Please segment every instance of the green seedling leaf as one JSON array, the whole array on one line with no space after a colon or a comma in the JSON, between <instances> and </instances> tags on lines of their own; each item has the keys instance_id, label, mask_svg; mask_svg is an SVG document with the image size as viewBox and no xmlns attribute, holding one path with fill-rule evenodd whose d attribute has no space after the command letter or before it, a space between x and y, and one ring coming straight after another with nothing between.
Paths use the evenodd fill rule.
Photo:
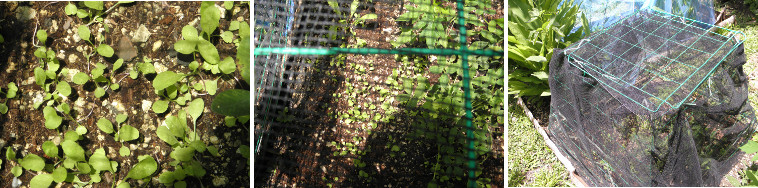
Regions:
<instances>
[{"instance_id":1,"label":"green seedling leaf","mask_svg":"<svg viewBox=\"0 0 758 188\"><path fill-rule=\"evenodd\" d=\"M120 124L126 121L127 117L127 115L125 114L120 114L116 116L116 121L119 125Z\"/></svg>"},{"instance_id":2,"label":"green seedling leaf","mask_svg":"<svg viewBox=\"0 0 758 188\"><path fill-rule=\"evenodd\" d=\"M210 42L205 40L200 40L198 43L198 50L205 61L211 64L211 65L215 65L219 63L220 58L218 52L218 51L214 45Z\"/></svg>"},{"instance_id":3,"label":"green seedling leaf","mask_svg":"<svg viewBox=\"0 0 758 188\"><path fill-rule=\"evenodd\" d=\"M237 68L233 58L227 57L223 60L224 61L219 62L219 68L222 73L226 74L230 74L234 72Z\"/></svg>"},{"instance_id":4,"label":"green seedling leaf","mask_svg":"<svg viewBox=\"0 0 758 188\"><path fill-rule=\"evenodd\" d=\"M80 25L78 28L78 34L80 38L86 41L90 41L90 39L89 39L91 34L89 28L85 25Z\"/></svg>"},{"instance_id":5,"label":"green seedling leaf","mask_svg":"<svg viewBox=\"0 0 758 188\"><path fill-rule=\"evenodd\" d=\"M85 161L84 151L82 147L78 144L75 142L71 140L66 140L61 143L61 145L65 155L69 158L75 161Z\"/></svg>"},{"instance_id":6,"label":"green seedling leaf","mask_svg":"<svg viewBox=\"0 0 758 188\"><path fill-rule=\"evenodd\" d=\"M41 173L32 178L30 181L30 188L48 188L51 184L53 181L53 177L51 174Z\"/></svg>"},{"instance_id":7,"label":"green seedling leaf","mask_svg":"<svg viewBox=\"0 0 758 188\"><path fill-rule=\"evenodd\" d=\"M236 152L241 154L244 158L249 159L249 146L245 145L240 145Z\"/></svg>"},{"instance_id":8,"label":"green seedling leaf","mask_svg":"<svg viewBox=\"0 0 758 188\"><path fill-rule=\"evenodd\" d=\"M64 140L68 140L75 141L79 140L81 138L79 134L74 131L67 131L65 134Z\"/></svg>"},{"instance_id":9,"label":"green seedling leaf","mask_svg":"<svg viewBox=\"0 0 758 188\"><path fill-rule=\"evenodd\" d=\"M194 41L198 40L198 30L193 27L189 25L187 25L182 28L182 35L185 40Z\"/></svg>"},{"instance_id":10,"label":"green seedling leaf","mask_svg":"<svg viewBox=\"0 0 758 188\"><path fill-rule=\"evenodd\" d=\"M47 140L49 141L45 141L42 145L43 152L48 156L51 157L58 157L58 149L56 145L51 141Z\"/></svg>"},{"instance_id":11,"label":"green seedling leaf","mask_svg":"<svg viewBox=\"0 0 758 188\"><path fill-rule=\"evenodd\" d=\"M185 188L187 187L187 183L184 181L179 181L175 183L174 182L174 187L179 188Z\"/></svg>"},{"instance_id":12,"label":"green seedling leaf","mask_svg":"<svg viewBox=\"0 0 758 188\"><path fill-rule=\"evenodd\" d=\"M216 113L226 116L240 116L249 115L249 103L250 93L248 90L234 89L230 89L232 90L227 90L220 93L215 97L211 105L211 110Z\"/></svg>"},{"instance_id":13,"label":"green seedling leaf","mask_svg":"<svg viewBox=\"0 0 758 188\"><path fill-rule=\"evenodd\" d=\"M116 83L114 83L110 85L110 89L113 90L118 90L120 87L120 85Z\"/></svg>"},{"instance_id":14,"label":"green seedling leaf","mask_svg":"<svg viewBox=\"0 0 758 188\"><path fill-rule=\"evenodd\" d=\"M224 31L220 36L223 40L223 41L227 43L231 43L233 40L233 33L230 31Z\"/></svg>"},{"instance_id":15,"label":"green seedling leaf","mask_svg":"<svg viewBox=\"0 0 758 188\"><path fill-rule=\"evenodd\" d=\"M131 70L129 73L130 78L133 79L137 79L138 75L138 72L134 70Z\"/></svg>"},{"instance_id":16,"label":"green seedling leaf","mask_svg":"<svg viewBox=\"0 0 758 188\"><path fill-rule=\"evenodd\" d=\"M197 151L200 152L204 152L206 150L206 146L204 142L200 140L195 140L190 143L190 147L194 148L196 152Z\"/></svg>"},{"instance_id":17,"label":"green seedling leaf","mask_svg":"<svg viewBox=\"0 0 758 188\"><path fill-rule=\"evenodd\" d=\"M202 113L204 108L204 102L202 98L197 98L191 102L190 103L188 106L188 110L187 111L192 118L192 121L196 123L196 121Z\"/></svg>"},{"instance_id":18,"label":"green seedling leaf","mask_svg":"<svg viewBox=\"0 0 758 188\"><path fill-rule=\"evenodd\" d=\"M44 45L48 36L46 30L38 30L36 36L40 43L42 43L39 45L41 45L45 46Z\"/></svg>"},{"instance_id":19,"label":"green seedling leaf","mask_svg":"<svg viewBox=\"0 0 758 188\"><path fill-rule=\"evenodd\" d=\"M197 42L188 40L179 40L181 41L177 41L174 45L174 49L178 52L184 54L190 54L194 52L195 52L195 48L197 44Z\"/></svg>"},{"instance_id":20,"label":"green seedling leaf","mask_svg":"<svg viewBox=\"0 0 758 188\"><path fill-rule=\"evenodd\" d=\"M185 75L174 73L176 72L170 71L165 71L158 74L153 81L153 86L157 92L164 89L170 86L175 84L175 83L185 77L183 76Z\"/></svg>"},{"instance_id":21,"label":"green seedling leaf","mask_svg":"<svg viewBox=\"0 0 758 188\"><path fill-rule=\"evenodd\" d=\"M231 1L224 1L224 5L223 3L225 9L227 10L231 10L233 7L233 3L235 2Z\"/></svg>"},{"instance_id":22,"label":"green seedling leaf","mask_svg":"<svg viewBox=\"0 0 758 188\"><path fill-rule=\"evenodd\" d=\"M21 160L20 163L23 168L39 172L40 171L45 167L45 163L43 158L37 155L33 154L29 154Z\"/></svg>"},{"instance_id":23,"label":"green seedling leaf","mask_svg":"<svg viewBox=\"0 0 758 188\"><path fill-rule=\"evenodd\" d=\"M165 112L167 110L168 106L168 101L164 100L159 100L155 102L154 102L152 106L152 109L154 112L159 114Z\"/></svg>"},{"instance_id":24,"label":"green seedling leaf","mask_svg":"<svg viewBox=\"0 0 758 188\"><path fill-rule=\"evenodd\" d=\"M10 147L6 147L6 160L12 161L16 161L16 154L14 150L13 152L13 149L9 146Z\"/></svg>"},{"instance_id":25,"label":"green seedling leaf","mask_svg":"<svg viewBox=\"0 0 758 188\"><path fill-rule=\"evenodd\" d=\"M12 174L16 177L22 176L21 175L23 171L22 167L20 166L14 166L11 170Z\"/></svg>"},{"instance_id":26,"label":"green seedling leaf","mask_svg":"<svg viewBox=\"0 0 758 188\"><path fill-rule=\"evenodd\" d=\"M120 68L122 67L124 60L120 58L113 64L113 70L114 72Z\"/></svg>"},{"instance_id":27,"label":"green seedling leaf","mask_svg":"<svg viewBox=\"0 0 758 188\"><path fill-rule=\"evenodd\" d=\"M250 73L249 75L250 67L249 62L250 46L249 48L250 38L248 37L243 37L242 39L241 37L241 42L237 52L237 58L239 62L240 66L240 73L244 80L248 83L250 83Z\"/></svg>"},{"instance_id":28,"label":"green seedling leaf","mask_svg":"<svg viewBox=\"0 0 758 188\"><path fill-rule=\"evenodd\" d=\"M229 116L226 116L224 120L225 121L225 125L228 127L232 127L236 125L237 118Z\"/></svg>"},{"instance_id":29,"label":"green seedling leaf","mask_svg":"<svg viewBox=\"0 0 758 188\"><path fill-rule=\"evenodd\" d=\"M176 145L178 142L178 140L176 138L170 131L167 126L159 126L156 131L157 136L162 140L172 146Z\"/></svg>"},{"instance_id":30,"label":"green seedling leaf","mask_svg":"<svg viewBox=\"0 0 758 188\"><path fill-rule=\"evenodd\" d=\"M65 14L71 16L71 15L75 15L77 13L77 9L76 5L72 4L73 3L68 3L64 10Z\"/></svg>"},{"instance_id":31,"label":"green seedling leaf","mask_svg":"<svg viewBox=\"0 0 758 188\"><path fill-rule=\"evenodd\" d=\"M88 12L86 10L82 9L77 9L77 17L82 18L82 19L87 17L88 16L89 16Z\"/></svg>"},{"instance_id":32,"label":"green seedling leaf","mask_svg":"<svg viewBox=\"0 0 758 188\"><path fill-rule=\"evenodd\" d=\"M82 85L86 83L90 78L87 74L82 72L79 72L75 74L73 78L73 82L78 85Z\"/></svg>"},{"instance_id":33,"label":"green seedling leaf","mask_svg":"<svg viewBox=\"0 0 758 188\"><path fill-rule=\"evenodd\" d=\"M86 127L80 125L75 129L77 130L75 130L77 134L82 135L86 134L87 132L87 131Z\"/></svg>"},{"instance_id":34,"label":"green seedling leaf","mask_svg":"<svg viewBox=\"0 0 758 188\"><path fill-rule=\"evenodd\" d=\"M144 155L139 157L143 159L141 160L128 172L127 177L127 178L136 179L142 179L151 175L157 170L157 163L154 158L148 155Z\"/></svg>"},{"instance_id":35,"label":"green seedling leaf","mask_svg":"<svg viewBox=\"0 0 758 188\"><path fill-rule=\"evenodd\" d=\"M97 10L103 10L103 1L85 1L84 4L86 7Z\"/></svg>"},{"instance_id":36,"label":"green seedling leaf","mask_svg":"<svg viewBox=\"0 0 758 188\"><path fill-rule=\"evenodd\" d=\"M139 137L139 133L137 129L129 125L123 125L119 130L119 138L123 141L129 141L137 139Z\"/></svg>"},{"instance_id":37,"label":"green seedling leaf","mask_svg":"<svg viewBox=\"0 0 758 188\"><path fill-rule=\"evenodd\" d=\"M201 18L200 22L203 32L209 35L214 32L214 30L218 27L220 18L220 14L218 9L214 6L215 2L207 2L207 1L202 3L201 7L206 7L201 12Z\"/></svg>"},{"instance_id":38,"label":"green seedling leaf","mask_svg":"<svg viewBox=\"0 0 758 188\"><path fill-rule=\"evenodd\" d=\"M99 87L97 87L94 92L94 94L96 98L100 98L104 96L105 94L105 90L103 88Z\"/></svg>"},{"instance_id":39,"label":"green seedling leaf","mask_svg":"<svg viewBox=\"0 0 758 188\"><path fill-rule=\"evenodd\" d=\"M66 179L68 175L67 171L64 167L60 166L54 170L52 174L53 178L54 181L58 183L64 182Z\"/></svg>"},{"instance_id":40,"label":"green seedling leaf","mask_svg":"<svg viewBox=\"0 0 758 188\"><path fill-rule=\"evenodd\" d=\"M232 21L231 20L230 25L228 29L231 31L235 31L239 29L239 26L240 22L235 20L236 21Z\"/></svg>"},{"instance_id":41,"label":"green seedling leaf","mask_svg":"<svg viewBox=\"0 0 758 188\"><path fill-rule=\"evenodd\" d=\"M45 127L49 129L57 129L60 125L62 122L62 117L58 116L57 113L54 108L48 106L43 109L43 114L45 118Z\"/></svg>"},{"instance_id":42,"label":"green seedling leaf","mask_svg":"<svg viewBox=\"0 0 758 188\"><path fill-rule=\"evenodd\" d=\"M149 74L156 73L155 68L153 64L149 63L145 62L147 63L139 63L138 66L139 71L142 72L143 75Z\"/></svg>"},{"instance_id":43,"label":"green seedling leaf","mask_svg":"<svg viewBox=\"0 0 758 188\"><path fill-rule=\"evenodd\" d=\"M7 107L6 103L0 103L0 113L5 114L8 112L8 105Z\"/></svg>"},{"instance_id":44,"label":"green seedling leaf","mask_svg":"<svg viewBox=\"0 0 758 188\"><path fill-rule=\"evenodd\" d=\"M77 163L77 166L76 164L78 170L82 173L86 174L90 173L91 169L91 168L88 163L80 162L81 163Z\"/></svg>"},{"instance_id":45,"label":"green seedling leaf","mask_svg":"<svg viewBox=\"0 0 758 188\"><path fill-rule=\"evenodd\" d=\"M120 155L124 157L129 156L131 153L130 149L126 146L122 146L121 148L120 146L119 153Z\"/></svg>"},{"instance_id":46,"label":"green seedling leaf","mask_svg":"<svg viewBox=\"0 0 758 188\"><path fill-rule=\"evenodd\" d=\"M179 161L190 161L194 155L195 149L191 147L187 147L183 148L180 147L175 149L174 150L171 154L171 157Z\"/></svg>"},{"instance_id":47,"label":"green seedling leaf","mask_svg":"<svg viewBox=\"0 0 758 188\"><path fill-rule=\"evenodd\" d=\"M69 96L71 93L71 89L70 85L66 82L65 81L61 81L57 83L56 90L60 92L63 96Z\"/></svg>"},{"instance_id":48,"label":"green seedling leaf","mask_svg":"<svg viewBox=\"0 0 758 188\"><path fill-rule=\"evenodd\" d=\"M216 80L206 80L204 81L205 89L210 95L215 95L217 91L217 80L219 79L214 79Z\"/></svg>"},{"instance_id":49,"label":"green seedling leaf","mask_svg":"<svg viewBox=\"0 0 758 188\"><path fill-rule=\"evenodd\" d=\"M161 174L158 179L160 183L166 184L170 184L174 182L175 181L174 172L168 171Z\"/></svg>"},{"instance_id":50,"label":"green seedling leaf","mask_svg":"<svg viewBox=\"0 0 758 188\"><path fill-rule=\"evenodd\" d=\"M218 150L215 146L208 146L207 149L209 153L213 156L220 157L220 153L219 155Z\"/></svg>"},{"instance_id":51,"label":"green seedling leaf","mask_svg":"<svg viewBox=\"0 0 758 188\"><path fill-rule=\"evenodd\" d=\"M101 56L108 57L112 57L112 56L114 52L113 48L106 44L101 44L97 47L97 51Z\"/></svg>"},{"instance_id":52,"label":"green seedling leaf","mask_svg":"<svg viewBox=\"0 0 758 188\"><path fill-rule=\"evenodd\" d=\"M18 90L18 88L14 82L11 82L7 84L8 88L8 93L6 93L6 98L15 98L16 94Z\"/></svg>"},{"instance_id":53,"label":"green seedling leaf","mask_svg":"<svg viewBox=\"0 0 758 188\"><path fill-rule=\"evenodd\" d=\"M99 148L90 156L89 163L95 171L113 171L112 168L111 164L107 157L103 148Z\"/></svg>"},{"instance_id":54,"label":"green seedling leaf","mask_svg":"<svg viewBox=\"0 0 758 188\"><path fill-rule=\"evenodd\" d=\"M100 118L97 123L98 128L102 131L108 134L110 134L114 132L113 127L112 122L104 118Z\"/></svg>"},{"instance_id":55,"label":"green seedling leaf","mask_svg":"<svg viewBox=\"0 0 758 188\"><path fill-rule=\"evenodd\" d=\"M199 63L197 61L193 61L189 64L189 68L193 71L196 71L199 66Z\"/></svg>"},{"instance_id":56,"label":"green seedling leaf","mask_svg":"<svg viewBox=\"0 0 758 188\"><path fill-rule=\"evenodd\" d=\"M42 86L43 86L47 78L47 76L44 70L45 69L39 68L41 67L36 67L34 70L35 80L37 85Z\"/></svg>"},{"instance_id":57,"label":"green seedling leaf","mask_svg":"<svg viewBox=\"0 0 758 188\"><path fill-rule=\"evenodd\" d=\"M175 137L180 138L184 138L186 126L186 120L182 120L182 119L176 116L168 116L165 121L168 128L173 135Z\"/></svg>"}]
</instances>

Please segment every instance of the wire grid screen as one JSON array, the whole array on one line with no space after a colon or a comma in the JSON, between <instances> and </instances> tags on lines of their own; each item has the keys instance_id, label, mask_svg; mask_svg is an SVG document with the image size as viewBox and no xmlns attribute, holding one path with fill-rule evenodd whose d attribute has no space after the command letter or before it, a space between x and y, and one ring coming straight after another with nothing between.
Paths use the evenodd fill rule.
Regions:
<instances>
[{"instance_id":1,"label":"wire grid screen","mask_svg":"<svg viewBox=\"0 0 758 188\"><path fill-rule=\"evenodd\" d=\"M653 11L649 12L641 11L636 14L626 18L613 26L593 34L579 44L576 50L569 48L568 55L578 67L615 92L611 92L629 105L640 106L650 112L640 111L640 113L656 112L660 110L665 111L677 108L687 100L690 95L715 68L729 54L740 44L735 37L736 32L728 31L721 33L714 29L704 28L697 22L663 12Z\"/></svg>"},{"instance_id":2,"label":"wire grid screen","mask_svg":"<svg viewBox=\"0 0 758 188\"><path fill-rule=\"evenodd\" d=\"M589 40L601 39L607 33L635 33L633 27L642 27L640 35L635 36L641 42L629 44L621 40L605 43L595 43L589 41L567 48L567 52L556 50L550 64L551 112L549 119L548 134L562 153L570 160L579 176L590 186L719 186L724 177L739 161L743 153L738 148L750 139L758 124L754 111L747 101L748 84L741 66L745 64L744 49L740 43L716 63L700 62L707 58L695 56L684 58L687 51L697 55L697 47L679 48L679 52L668 49L664 51L651 51L634 56L622 53L624 57L637 64L618 63L604 68L609 63L624 59L609 57L603 61L607 63L584 61L568 54L581 52L585 49L607 50L620 49L631 51L637 46L641 51L648 46L664 49L667 44L674 45L679 41L695 38L706 37L702 34L679 38L674 35L659 35L672 39L656 41L644 39L668 27L679 27L673 23L651 27L643 27L646 22L655 22L650 19L635 22L635 17L631 17L600 34L593 34ZM661 108L657 113L650 113L649 106L629 102L639 95L648 96L639 90L624 90L623 86L634 87L643 76L649 77L643 80L670 78L671 82L692 77L700 85L672 84L674 89L685 90L686 102L677 108ZM683 67L687 65L701 66L705 69L714 69L703 73L687 72L679 74L664 71L672 70L664 66L676 66L680 61ZM668 53L678 54L669 59L659 56L663 60L651 62L640 58ZM635 80L623 74L639 74ZM656 71L661 74L643 74L643 71ZM672 30L675 34L689 31L680 29ZM678 68L673 70L697 70L692 68ZM643 84L638 87L644 89L652 86ZM641 17L650 15L642 12ZM602 48L592 46L603 44ZM706 48L712 51L718 47Z\"/></svg>"},{"instance_id":3,"label":"wire grid screen","mask_svg":"<svg viewBox=\"0 0 758 188\"><path fill-rule=\"evenodd\" d=\"M474 33L466 38L469 55L465 55L469 70L472 111L472 126L468 129L466 122L463 58L464 52L459 51L458 20L455 1L394 1L390 0L358 1L343 0L339 1L264 1L255 3L256 11L254 71L255 75L255 136L254 150L255 187L304 186L308 187L381 186L385 185L419 187L436 186L451 187L476 186L483 187L503 184L503 143L504 124L503 81L503 12L496 13L497 7L503 5L503 1L465 1L467 30ZM479 32L495 30L494 37L483 38ZM468 147L473 140L473 150Z\"/></svg>"}]
</instances>

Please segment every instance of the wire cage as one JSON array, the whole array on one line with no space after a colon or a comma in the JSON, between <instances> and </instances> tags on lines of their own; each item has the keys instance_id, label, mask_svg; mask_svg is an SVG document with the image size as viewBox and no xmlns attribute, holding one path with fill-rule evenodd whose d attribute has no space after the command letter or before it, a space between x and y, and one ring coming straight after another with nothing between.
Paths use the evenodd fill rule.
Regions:
<instances>
[{"instance_id":1,"label":"wire cage","mask_svg":"<svg viewBox=\"0 0 758 188\"><path fill-rule=\"evenodd\" d=\"M747 99L747 80L741 66L745 63L744 51L741 39L745 37L742 33L711 25L703 28L704 23L656 10L640 10L613 25L593 33L581 41L560 52L555 52L550 66L551 110L548 133L559 149L571 162L577 173L589 186L718 186L723 177L736 163L741 153L738 148L748 140L756 127L755 114Z\"/></svg>"},{"instance_id":2,"label":"wire cage","mask_svg":"<svg viewBox=\"0 0 758 188\"><path fill-rule=\"evenodd\" d=\"M255 187L304 186L308 187L383 186L424 187L429 186L484 187L503 184L503 151L504 111L503 34L502 1L463 0L458 1L390 0L271 0L255 2L254 53L254 154Z\"/></svg>"}]
</instances>

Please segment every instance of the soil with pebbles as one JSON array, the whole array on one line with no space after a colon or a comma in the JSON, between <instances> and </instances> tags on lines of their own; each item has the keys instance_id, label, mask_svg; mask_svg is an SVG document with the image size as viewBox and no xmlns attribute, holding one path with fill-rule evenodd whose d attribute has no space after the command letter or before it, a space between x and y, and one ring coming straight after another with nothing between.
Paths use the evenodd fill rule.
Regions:
<instances>
[{"instance_id":1,"label":"soil with pebbles","mask_svg":"<svg viewBox=\"0 0 758 188\"><path fill-rule=\"evenodd\" d=\"M34 83L33 71L39 60L32 54L36 49L35 29L46 29L49 36L47 46L55 50L62 67L72 70L70 75L64 77L72 86L73 94L65 102L71 105L74 116L88 131L79 142L88 152L104 147L110 160L118 162L118 171L114 174L107 172L103 174L103 180L93 187L110 187L114 180L121 181L137 161L137 156L149 155L155 158L159 166L151 181L127 180L133 186L160 187L157 178L162 172L174 169L168 163L174 160L168 156L172 148L156 136L155 131L168 115L174 115L181 107L172 105L167 113L157 114L150 109L151 103L159 99L151 85L154 76L140 76L136 79L128 78L128 72L135 68L136 63L148 58L154 62L158 71L190 72L185 62L191 61L192 56L184 57L173 52L173 44L181 38L181 28L190 23L199 28L199 15L200 2L137 2L120 5L104 17L108 30L100 23L89 25L93 42L100 33L104 38L104 43L113 46L117 54L123 53L123 49L119 49L119 38L140 39L130 41L137 50L136 57L124 64L124 68L111 72L116 58L106 58L96 55L87 61L83 53L92 51L91 46L77 35L76 28L90 20L65 15L64 8L69 2L2 2L0 6L0 32L6 41L0 44L0 84L4 86L11 81L19 85L18 98L6 100L10 109L7 115L0 115L0 138L7 141L9 146L21 156L33 153L45 157L48 164L53 163L55 159L45 156L40 146L44 141L61 139L58 131L45 128L42 110L32 108L34 101L41 100L44 90ZM229 128L223 125L224 117L209 111L214 96L193 91L191 97L203 99L206 107L197 124L197 130L206 144L218 147L221 157L214 157L206 153L195 155L207 172L202 179L188 177L184 180L190 185L210 187L247 187L250 177L248 160L235 152L240 145L249 145L249 123ZM128 114L126 123L138 129L140 133L139 139L124 144L132 149L131 155L124 157L117 154L121 144L115 141L113 136L100 131L95 124L100 117L114 121L116 114ZM119 81L120 88L114 91L109 90L103 98L95 98L92 84L80 86L70 82L70 77L76 72L87 72L98 61L108 66L105 75ZM208 72L198 74L203 79L218 79L218 92L235 88L249 89L237 71L231 76L212 75ZM249 5L237 2L234 9L226 12L220 23L219 29L226 30L233 19L249 23ZM0 169L0 187L9 187L13 177L9 169L18 164L5 160ZM236 57L236 47L219 39L213 39L221 57ZM26 185L35 174L30 171L26 171L18 178ZM74 122L64 121L61 130L71 130L76 127ZM105 2L106 9L114 6L115 2ZM88 177L80 176L81 181L89 181Z\"/></svg>"}]
</instances>

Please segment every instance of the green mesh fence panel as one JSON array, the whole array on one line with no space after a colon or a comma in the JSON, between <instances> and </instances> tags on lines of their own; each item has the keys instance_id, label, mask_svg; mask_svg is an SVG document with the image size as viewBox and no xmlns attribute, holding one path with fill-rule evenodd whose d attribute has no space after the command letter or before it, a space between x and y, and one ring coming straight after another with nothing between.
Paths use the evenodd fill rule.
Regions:
<instances>
[{"instance_id":1,"label":"green mesh fence panel","mask_svg":"<svg viewBox=\"0 0 758 188\"><path fill-rule=\"evenodd\" d=\"M323 0L271 0L255 2L254 49L254 168L256 187L304 186L309 187L395 186L406 187L483 187L503 184L504 78L503 42L504 36L503 1L462 0L458 1L346 0L327 1Z\"/></svg>"},{"instance_id":2,"label":"green mesh fence panel","mask_svg":"<svg viewBox=\"0 0 758 188\"><path fill-rule=\"evenodd\" d=\"M657 11L643 10L624 18L614 25L594 33L562 51L556 50L550 66L551 112L548 130L550 137L573 164L578 174L591 186L718 186L725 174L734 167L743 153L737 148L749 140L756 127L755 113L747 101L748 83L742 68L745 60L742 42L736 37L745 38L742 33L710 25L708 30L698 26L703 23Z\"/></svg>"}]
</instances>

